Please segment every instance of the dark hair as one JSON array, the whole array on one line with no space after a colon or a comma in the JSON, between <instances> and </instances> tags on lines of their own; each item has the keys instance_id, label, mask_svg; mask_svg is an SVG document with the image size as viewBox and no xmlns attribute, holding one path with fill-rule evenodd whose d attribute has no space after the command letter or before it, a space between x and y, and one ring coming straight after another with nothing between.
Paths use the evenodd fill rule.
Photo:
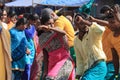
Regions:
<instances>
[{"instance_id":1,"label":"dark hair","mask_svg":"<svg viewBox=\"0 0 120 80\"><path fill-rule=\"evenodd\" d=\"M14 16L17 16L15 12L16 11L9 11L8 13L8 17L10 17L10 18Z\"/></svg>"},{"instance_id":2,"label":"dark hair","mask_svg":"<svg viewBox=\"0 0 120 80\"><path fill-rule=\"evenodd\" d=\"M50 21L48 20L52 18L51 17L46 15L45 15L41 17L41 24L43 25L48 21Z\"/></svg>"},{"instance_id":3,"label":"dark hair","mask_svg":"<svg viewBox=\"0 0 120 80\"><path fill-rule=\"evenodd\" d=\"M37 14L31 14L29 15L28 16L28 20L33 20L34 21L40 18L39 17Z\"/></svg>"},{"instance_id":4,"label":"dark hair","mask_svg":"<svg viewBox=\"0 0 120 80\"><path fill-rule=\"evenodd\" d=\"M23 16L24 17L28 19L28 18L30 14L31 13L24 13Z\"/></svg>"},{"instance_id":5,"label":"dark hair","mask_svg":"<svg viewBox=\"0 0 120 80\"><path fill-rule=\"evenodd\" d=\"M16 26L17 28L20 24L21 25L27 24L27 19L25 18L21 18L17 21Z\"/></svg>"},{"instance_id":6,"label":"dark hair","mask_svg":"<svg viewBox=\"0 0 120 80\"><path fill-rule=\"evenodd\" d=\"M44 8L41 12L41 17L44 16L51 16L51 13L53 13L53 10L49 8Z\"/></svg>"},{"instance_id":7,"label":"dark hair","mask_svg":"<svg viewBox=\"0 0 120 80\"><path fill-rule=\"evenodd\" d=\"M0 20L2 15L3 15L3 12L0 8Z\"/></svg>"},{"instance_id":8,"label":"dark hair","mask_svg":"<svg viewBox=\"0 0 120 80\"><path fill-rule=\"evenodd\" d=\"M108 5L104 5L100 10L100 13L104 14L105 12L111 9L112 8Z\"/></svg>"}]
</instances>

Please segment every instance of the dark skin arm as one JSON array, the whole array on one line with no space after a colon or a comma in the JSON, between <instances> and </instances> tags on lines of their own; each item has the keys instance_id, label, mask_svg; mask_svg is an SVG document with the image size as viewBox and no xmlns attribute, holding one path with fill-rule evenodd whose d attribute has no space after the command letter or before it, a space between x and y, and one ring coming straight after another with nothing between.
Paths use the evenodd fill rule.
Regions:
<instances>
[{"instance_id":1,"label":"dark skin arm","mask_svg":"<svg viewBox=\"0 0 120 80\"><path fill-rule=\"evenodd\" d=\"M82 25L82 23L86 25L91 26L92 24L93 23L87 20L84 20L81 16L77 16L75 20L75 21L77 24L81 23Z\"/></svg>"},{"instance_id":2,"label":"dark skin arm","mask_svg":"<svg viewBox=\"0 0 120 80\"><path fill-rule=\"evenodd\" d=\"M110 10L114 17L119 23L120 21L120 8L118 4L115 4L112 10L111 8Z\"/></svg>"},{"instance_id":3,"label":"dark skin arm","mask_svg":"<svg viewBox=\"0 0 120 80\"><path fill-rule=\"evenodd\" d=\"M104 20L97 19L91 16L90 17L90 21L95 22L96 22L101 25L104 26L109 26L109 22Z\"/></svg>"},{"instance_id":4,"label":"dark skin arm","mask_svg":"<svg viewBox=\"0 0 120 80\"><path fill-rule=\"evenodd\" d=\"M118 75L119 73L119 57L117 51L113 48L111 48L113 58L113 62L115 70L115 75Z\"/></svg>"},{"instance_id":5,"label":"dark skin arm","mask_svg":"<svg viewBox=\"0 0 120 80\"><path fill-rule=\"evenodd\" d=\"M63 36L67 33L59 28L55 27L51 27L43 25L42 25L37 28L40 30L50 31L50 30L58 33L59 35Z\"/></svg>"},{"instance_id":6,"label":"dark skin arm","mask_svg":"<svg viewBox=\"0 0 120 80\"><path fill-rule=\"evenodd\" d=\"M119 5L115 4L117 5L114 5L113 9L111 8L109 9L110 11L113 15L116 20L120 22L120 9ZM97 19L91 16L90 17L90 21L95 22L96 22L101 25L104 26L109 26L109 22L104 20Z\"/></svg>"}]
</instances>

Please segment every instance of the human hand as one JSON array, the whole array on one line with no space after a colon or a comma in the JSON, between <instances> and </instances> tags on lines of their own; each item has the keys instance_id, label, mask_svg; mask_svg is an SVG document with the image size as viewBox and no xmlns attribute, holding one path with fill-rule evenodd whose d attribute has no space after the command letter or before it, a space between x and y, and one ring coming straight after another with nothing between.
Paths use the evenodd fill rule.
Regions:
<instances>
[{"instance_id":1,"label":"human hand","mask_svg":"<svg viewBox=\"0 0 120 80\"><path fill-rule=\"evenodd\" d=\"M95 21L95 18L91 16L89 17L89 21Z\"/></svg>"},{"instance_id":2,"label":"human hand","mask_svg":"<svg viewBox=\"0 0 120 80\"><path fill-rule=\"evenodd\" d=\"M118 4L116 4L111 8L109 8L110 13L109 14L114 16L115 19L120 22L120 8Z\"/></svg>"},{"instance_id":3,"label":"human hand","mask_svg":"<svg viewBox=\"0 0 120 80\"><path fill-rule=\"evenodd\" d=\"M29 49L27 47L26 52L26 54L30 55L29 54L31 53Z\"/></svg>"},{"instance_id":4,"label":"human hand","mask_svg":"<svg viewBox=\"0 0 120 80\"><path fill-rule=\"evenodd\" d=\"M77 16L75 19L76 24L77 23L81 23L83 20L84 19L80 16Z\"/></svg>"},{"instance_id":5,"label":"human hand","mask_svg":"<svg viewBox=\"0 0 120 80\"><path fill-rule=\"evenodd\" d=\"M117 20L120 22L120 8L118 4L116 4L115 6L114 4L113 11L114 12L112 12L114 16L116 19Z\"/></svg>"}]
</instances>

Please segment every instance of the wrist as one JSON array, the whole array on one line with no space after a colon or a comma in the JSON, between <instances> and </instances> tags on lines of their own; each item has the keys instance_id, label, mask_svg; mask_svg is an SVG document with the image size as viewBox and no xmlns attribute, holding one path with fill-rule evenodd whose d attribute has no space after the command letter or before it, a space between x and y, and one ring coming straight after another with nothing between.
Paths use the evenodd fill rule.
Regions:
<instances>
[{"instance_id":1,"label":"wrist","mask_svg":"<svg viewBox=\"0 0 120 80\"><path fill-rule=\"evenodd\" d=\"M51 27L48 27L48 30L51 30Z\"/></svg>"}]
</instances>

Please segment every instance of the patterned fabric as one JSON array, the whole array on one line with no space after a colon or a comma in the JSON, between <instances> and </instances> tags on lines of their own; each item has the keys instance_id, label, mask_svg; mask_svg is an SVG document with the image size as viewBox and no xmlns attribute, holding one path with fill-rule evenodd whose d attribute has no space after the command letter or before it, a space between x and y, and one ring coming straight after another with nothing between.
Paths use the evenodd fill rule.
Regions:
<instances>
[{"instance_id":1,"label":"patterned fabric","mask_svg":"<svg viewBox=\"0 0 120 80\"><path fill-rule=\"evenodd\" d=\"M36 50L35 58L34 59L33 63L31 67L30 80L39 80L41 75L42 75L42 69L43 57L43 53L40 48L39 41L37 34L37 32L35 32L34 38L34 42Z\"/></svg>"},{"instance_id":2,"label":"patterned fabric","mask_svg":"<svg viewBox=\"0 0 120 80\"><path fill-rule=\"evenodd\" d=\"M39 36L39 41L41 49L43 49L41 48L46 46L44 46L46 43L54 33L52 32L45 32L47 33L43 33L41 34L43 35Z\"/></svg>"},{"instance_id":3,"label":"patterned fabric","mask_svg":"<svg viewBox=\"0 0 120 80\"><path fill-rule=\"evenodd\" d=\"M43 58L43 54L41 50L41 54L40 52L37 56L36 55L34 61L32 65L31 70L30 80L39 80L41 75L42 75L42 66L43 62L42 64Z\"/></svg>"},{"instance_id":4,"label":"patterned fabric","mask_svg":"<svg viewBox=\"0 0 120 80\"><path fill-rule=\"evenodd\" d=\"M63 46L67 49L68 49L68 45L66 41L65 37L62 38L64 41L65 42L60 41L59 37L54 38L52 37L56 35L56 33L52 32L46 32L42 34L41 35L40 37L39 35L39 41L41 49L42 49L42 47L46 48L47 51L50 52L54 50L58 49ZM60 43L62 42L63 44ZM50 44L45 44L48 43Z\"/></svg>"},{"instance_id":5,"label":"patterned fabric","mask_svg":"<svg viewBox=\"0 0 120 80\"><path fill-rule=\"evenodd\" d=\"M13 61L17 61L21 59L26 53L26 45L24 44L26 44L24 40L24 37L21 41L21 44L18 46L20 47L18 47L13 51L12 51L11 55L12 53L11 57L12 56Z\"/></svg>"},{"instance_id":6,"label":"patterned fabric","mask_svg":"<svg viewBox=\"0 0 120 80\"><path fill-rule=\"evenodd\" d=\"M17 29L13 27L14 28L10 29L11 41L11 46L12 56L16 56L17 58L18 59L19 58L19 60L14 60L16 61L13 60L12 62L12 66L13 70L17 70L15 69L23 71L25 67L25 65L27 61L27 53L26 55L27 42L24 31L17 30ZM20 53L19 57L18 55L18 53ZM21 56L22 54L22 58Z\"/></svg>"},{"instance_id":7,"label":"patterned fabric","mask_svg":"<svg viewBox=\"0 0 120 80\"><path fill-rule=\"evenodd\" d=\"M47 76L52 77L54 77L55 78L59 72L59 71L63 66L65 62L66 62L68 58L70 58L70 54L68 48L69 47L66 42L65 39L65 37L61 36L60 37L57 33L53 32L45 32L41 34L39 38L39 40L41 48L42 49L44 48L48 53L49 58L48 59L48 71ZM69 66L72 67L73 70L73 66ZM60 72L62 73L60 75L63 73L65 72ZM70 59L71 62L72 64L72 62ZM69 76L68 74L67 76Z\"/></svg>"},{"instance_id":8,"label":"patterned fabric","mask_svg":"<svg viewBox=\"0 0 120 80\"><path fill-rule=\"evenodd\" d=\"M72 66L71 68L72 64L71 60L67 59L69 60L66 60L66 61L61 69L60 69L58 74L55 78L53 77L46 76L46 80L68 80L69 78L69 76L72 71Z\"/></svg>"}]
</instances>

